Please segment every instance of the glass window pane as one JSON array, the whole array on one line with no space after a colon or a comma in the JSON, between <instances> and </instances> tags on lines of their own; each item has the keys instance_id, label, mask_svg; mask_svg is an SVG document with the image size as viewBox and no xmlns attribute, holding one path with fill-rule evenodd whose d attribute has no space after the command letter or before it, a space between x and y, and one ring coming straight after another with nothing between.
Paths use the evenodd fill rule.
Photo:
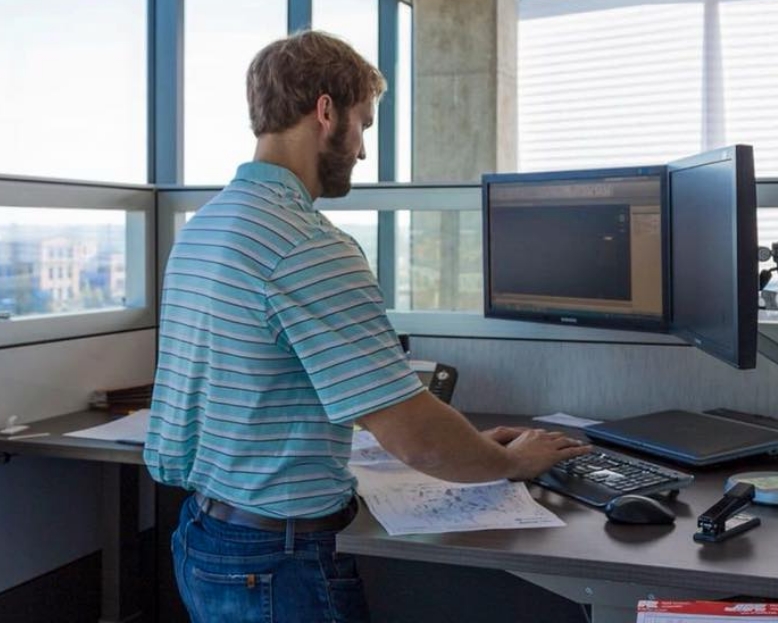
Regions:
<instances>
[{"instance_id":1,"label":"glass window pane","mask_svg":"<svg viewBox=\"0 0 778 623\"><path fill-rule=\"evenodd\" d=\"M400 211L396 212L396 276L395 309L399 311L419 310L472 311L481 312L483 307L482 252L481 212L477 211Z\"/></svg>"},{"instance_id":2,"label":"glass window pane","mask_svg":"<svg viewBox=\"0 0 778 623\"><path fill-rule=\"evenodd\" d=\"M251 130L246 97L246 72L255 54L266 45L287 35L287 0L264 0L260 2L241 0L230 3L228 11L222 3L212 0L187 0L185 9L184 96L184 179L186 184L223 185L231 180L238 165L253 158L255 139Z\"/></svg>"},{"instance_id":3,"label":"glass window pane","mask_svg":"<svg viewBox=\"0 0 778 623\"><path fill-rule=\"evenodd\" d=\"M757 176L778 175L778 127L774 122L774 103L778 94L775 68L778 63L778 4L773 0L720 0L660 3L587 0L575 3L520 0L518 50L519 170L551 170L661 163L724 145L742 143L754 145Z\"/></svg>"},{"instance_id":4,"label":"glass window pane","mask_svg":"<svg viewBox=\"0 0 778 623\"><path fill-rule=\"evenodd\" d=\"M721 2L720 20L722 47L726 144L742 143L754 145L756 176L778 176L778 124L776 120L776 102L778 98L778 39L775 35L778 30L778 3L773 0L732 0Z\"/></svg>"},{"instance_id":5,"label":"glass window pane","mask_svg":"<svg viewBox=\"0 0 778 623\"><path fill-rule=\"evenodd\" d=\"M57 314L130 307L127 283L127 259L128 212L117 210L0 207L0 313L5 317L25 317L46 314ZM143 273L145 263L141 257L134 262L132 269Z\"/></svg>"},{"instance_id":6,"label":"glass window pane","mask_svg":"<svg viewBox=\"0 0 778 623\"><path fill-rule=\"evenodd\" d=\"M344 39L373 65L378 66L378 7L377 0L312 0L312 28L327 31ZM366 159L358 163L353 172L352 182L359 183L378 182L378 155L377 151L378 131L378 119L376 115L375 124L364 133Z\"/></svg>"},{"instance_id":7,"label":"glass window pane","mask_svg":"<svg viewBox=\"0 0 778 623\"><path fill-rule=\"evenodd\" d=\"M703 48L703 3L629 3L618 7L595 0L574 3L521 0L519 8L518 63L518 122L519 170L552 170L661 163L700 151L701 127Z\"/></svg>"},{"instance_id":8,"label":"glass window pane","mask_svg":"<svg viewBox=\"0 0 778 623\"><path fill-rule=\"evenodd\" d=\"M147 181L147 60L146 3L135 0L113 0L107 3L88 0L18 0L0 3L0 80L3 92L0 102L0 173L140 183Z\"/></svg>"},{"instance_id":9,"label":"glass window pane","mask_svg":"<svg viewBox=\"0 0 778 623\"><path fill-rule=\"evenodd\" d=\"M412 178L412 47L412 10L410 6L400 2L398 9L398 42L396 102L396 132L397 136L396 151L396 182L410 182ZM389 92L385 97L392 97Z\"/></svg>"}]
</instances>

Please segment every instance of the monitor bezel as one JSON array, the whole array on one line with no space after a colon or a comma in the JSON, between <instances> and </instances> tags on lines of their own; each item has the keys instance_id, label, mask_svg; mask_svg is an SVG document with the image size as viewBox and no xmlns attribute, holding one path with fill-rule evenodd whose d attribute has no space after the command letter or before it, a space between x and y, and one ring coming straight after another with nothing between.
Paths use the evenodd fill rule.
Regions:
<instances>
[{"instance_id":1,"label":"monitor bezel","mask_svg":"<svg viewBox=\"0 0 778 623\"><path fill-rule=\"evenodd\" d=\"M482 235L484 317L527 321L566 326L667 333L670 319L670 289L668 276L669 260L669 196L667 184L667 165L640 166L544 172L512 173L489 173L482 175ZM495 184L559 181L579 181L594 180L615 177L658 178L660 191L662 303L662 311L660 317L652 317L581 310L561 309L557 311L541 311L507 309L495 306L492 301L491 272L491 254L489 188Z\"/></svg>"},{"instance_id":2,"label":"monitor bezel","mask_svg":"<svg viewBox=\"0 0 778 623\"><path fill-rule=\"evenodd\" d=\"M758 326L758 246L756 186L752 146L747 145L734 145L716 149L668 163L668 192L671 210L671 258L670 269L672 273L672 251L678 244L683 244L680 231L672 226L674 215L680 207L672 202L672 181L674 173L713 164L725 162L732 163L729 169L733 192L732 200L728 205L732 210L730 219L735 230L735 239L736 248L733 254L732 278L733 288L730 294L735 316L730 327L733 344L723 344L701 331L699 327L681 326L677 323L677 297L672 296L673 304L669 332L714 357L738 369L753 369L756 365ZM676 280L672 280L671 291L680 286Z\"/></svg>"}]
</instances>

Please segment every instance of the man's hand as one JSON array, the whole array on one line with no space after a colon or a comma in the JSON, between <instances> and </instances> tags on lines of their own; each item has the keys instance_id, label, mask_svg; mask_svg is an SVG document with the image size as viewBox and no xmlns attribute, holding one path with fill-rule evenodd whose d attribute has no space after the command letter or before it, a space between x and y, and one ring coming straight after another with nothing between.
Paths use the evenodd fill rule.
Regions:
<instances>
[{"instance_id":1,"label":"man's hand","mask_svg":"<svg viewBox=\"0 0 778 623\"><path fill-rule=\"evenodd\" d=\"M506 478L521 480L533 478L561 460L589 452L591 447L562 433L508 426L500 426L480 433L462 414L433 396L430 392L424 391L405 401L361 417L358 423L374 435L383 448L411 467L434 477L454 482L486 482Z\"/></svg>"},{"instance_id":2,"label":"man's hand","mask_svg":"<svg viewBox=\"0 0 778 623\"><path fill-rule=\"evenodd\" d=\"M502 445L507 445L522 434L531 429L527 427L519 427L499 426L497 427L481 431L482 435Z\"/></svg>"},{"instance_id":3,"label":"man's hand","mask_svg":"<svg viewBox=\"0 0 778 623\"><path fill-rule=\"evenodd\" d=\"M591 445L581 441L567 436L562 432L539 429L526 429L511 440L504 444L511 454L516 471L510 476L510 480L525 480L530 479L548 470L555 464L560 461L592 452ZM500 437L507 438L510 432L501 432Z\"/></svg>"}]
</instances>

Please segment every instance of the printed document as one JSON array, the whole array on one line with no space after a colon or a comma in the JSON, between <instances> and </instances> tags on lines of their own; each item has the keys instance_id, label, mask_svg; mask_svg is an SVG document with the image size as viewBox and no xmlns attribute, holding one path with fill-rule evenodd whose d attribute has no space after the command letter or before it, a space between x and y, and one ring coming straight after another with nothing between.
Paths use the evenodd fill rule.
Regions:
<instances>
[{"instance_id":1,"label":"printed document","mask_svg":"<svg viewBox=\"0 0 778 623\"><path fill-rule=\"evenodd\" d=\"M94 427L65 433L66 436L127 443L141 445L145 442L146 435L148 430L150 413L149 409L142 409L130 414Z\"/></svg>"},{"instance_id":2,"label":"printed document","mask_svg":"<svg viewBox=\"0 0 778 623\"><path fill-rule=\"evenodd\" d=\"M467 484L447 482L421 473L405 465L381 448L373 436L365 431L357 431L355 435L350 468L358 480L358 493L362 496L371 512L390 535L540 527L556 527L565 525L561 519L533 499L523 483L502 480L489 483Z\"/></svg>"}]
</instances>

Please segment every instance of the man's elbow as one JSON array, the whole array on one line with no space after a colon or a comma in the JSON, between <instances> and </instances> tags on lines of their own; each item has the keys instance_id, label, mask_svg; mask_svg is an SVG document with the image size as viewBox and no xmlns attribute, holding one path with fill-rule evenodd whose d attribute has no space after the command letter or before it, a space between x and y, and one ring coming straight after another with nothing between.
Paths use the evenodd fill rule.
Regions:
<instances>
[{"instance_id":1,"label":"man's elbow","mask_svg":"<svg viewBox=\"0 0 778 623\"><path fill-rule=\"evenodd\" d=\"M444 463L443 459L434 447L424 447L420 444L414 444L415 447L399 449L393 453L401 462L418 471L425 473L436 473Z\"/></svg>"}]
</instances>

